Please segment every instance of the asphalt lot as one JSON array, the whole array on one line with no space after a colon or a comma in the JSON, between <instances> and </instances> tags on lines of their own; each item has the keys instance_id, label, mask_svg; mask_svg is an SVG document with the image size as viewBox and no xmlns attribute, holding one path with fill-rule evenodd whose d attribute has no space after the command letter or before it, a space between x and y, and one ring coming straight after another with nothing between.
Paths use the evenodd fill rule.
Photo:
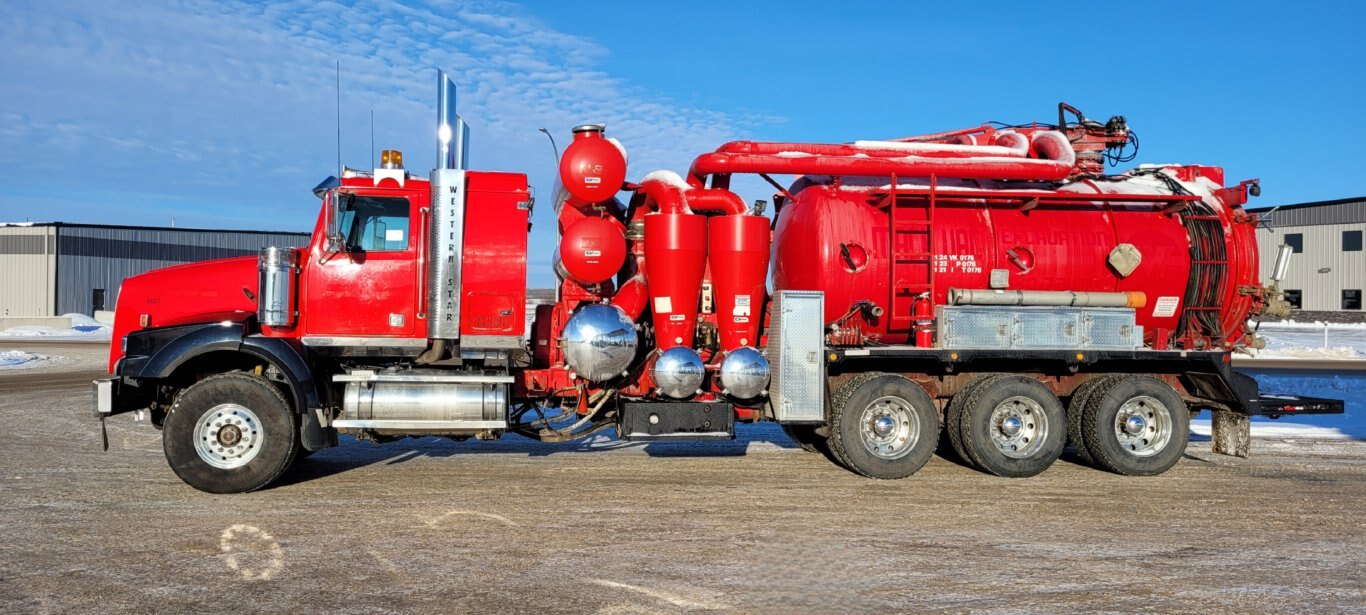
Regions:
<instances>
[{"instance_id":1,"label":"asphalt lot","mask_svg":"<svg viewBox=\"0 0 1366 615\"><path fill-rule=\"evenodd\" d=\"M101 452L98 424L89 414L89 361L0 379L0 612L521 612L672 613L708 610L769 613L814 612L1335 612L1366 611L1366 442L1255 441L1251 460L1212 455L1206 442L1193 442L1175 470L1155 478L1124 478L1064 461L1032 480L997 479L938 458L914 477L891 483L860 478L792 446L774 426L745 427L735 443L629 445L613 441L543 445L522 439L458 443L431 438L378 445L351 441L303 461L275 488L247 495L215 496L194 491L175 478L161 455L158 431L125 415L109 420L110 452Z\"/></svg>"}]
</instances>

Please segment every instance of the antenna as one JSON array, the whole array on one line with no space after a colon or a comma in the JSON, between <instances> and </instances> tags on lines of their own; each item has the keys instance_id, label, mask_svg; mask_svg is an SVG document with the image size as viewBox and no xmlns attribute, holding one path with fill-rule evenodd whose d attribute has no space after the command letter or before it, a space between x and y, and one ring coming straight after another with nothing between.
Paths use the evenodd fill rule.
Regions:
<instances>
[{"instance_id":1,"label":"antenna","mask_svg":"<svg viewBox=\"0 0 1366 615\"><path fill-rule=\"evenodd\" d=\"M374 139L374 111L372 107L370 111L370 133L371 167L372 169L376 168L374 162L374 154L375 150Z\"/></svg>"},{"instance_id":2,"label":"antenna","mask_svg":"<svg viewBox=\"0 0 1366 615\"><path fill-rule=\"evenodd\" d=\"M336 145L337 155L338 177L344 175L341 160L341 125L340 102L340 61L336 60Z\"/></svg>"},{"instance_id":3,"label":"antenna","mask_svg":"<svg viewBox=\"0 0 1366 615\"><path fill-rule=\"evenodd\" d=\"M538 131L543 133L547 136L551 143L555 158L556 165L558 166L560 158L557 146L554 139L552 134L545 128L539 128Z\"/></svg>"}]
</instances>

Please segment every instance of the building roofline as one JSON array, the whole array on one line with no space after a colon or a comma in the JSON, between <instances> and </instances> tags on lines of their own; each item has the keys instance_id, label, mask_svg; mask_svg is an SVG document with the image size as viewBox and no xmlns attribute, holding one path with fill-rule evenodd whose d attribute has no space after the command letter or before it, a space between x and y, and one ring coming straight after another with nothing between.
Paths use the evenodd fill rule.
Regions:
<instances>
[{"instance_id":1,"label":"building roofline","mask_svg":"<svg viewBox=\"0 0 1366 615\"><path fill-rule=\"evenodd\" d=\"M1290 204L1275 206L1262 206L1254 208L1248 208L1248 211L1261 212L1269 211L1275 209L1280 211L1346 204L1351 203L1366 202L1366 196L1361 196L1357 197L1353 197L1329 200L1300 203Z\"/></svg>"},{"instance_id":2,"label":"building roofline","mask_svg":"<svg viewBox=\"0 0 1366 615\"><path fill-rule=\"evenodd\" d=\"M196 232L283 235L308 236L312 233L304 232L249 230L175 227L120 225L81 223L53 222L24 222L20 223L12 222L0 222L0 228L26 228L35 227L78 228L90 228L136 230Z\"/></svg>"}]
</instances>

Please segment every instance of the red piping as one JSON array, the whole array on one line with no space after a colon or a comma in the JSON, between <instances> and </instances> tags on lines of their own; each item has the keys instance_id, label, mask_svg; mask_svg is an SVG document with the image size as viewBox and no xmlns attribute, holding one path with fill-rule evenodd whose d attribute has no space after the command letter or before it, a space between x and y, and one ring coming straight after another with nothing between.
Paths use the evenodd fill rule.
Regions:
<instances>
[{"instance_id":1,"label":"red piping","mask_svg":"<svg viewBox=\"0 0 1366 615\"><path fill-rule=\"evenodd\" d=\"M810 144L729 144L721 149L752 148L764 153L733 153L726 151L704 154L696 158L689 172L691 185L712 174L760 173L802 175L927 177L931 176L976 179L1059 181L1072 174L1075 163L1075 153L1064 136L1054 131L1044 131L1032 134L1031 147L1038 159L1003 156L976 156L965 158L941 158L915 154L898 157L861 157L848 153L853 146ZM800 145L815 155L795 157L775 155L782 151L803 151L799 149L782 149ZM855 148L854 153L869 153Z\"/></svg>"}]
</instances>

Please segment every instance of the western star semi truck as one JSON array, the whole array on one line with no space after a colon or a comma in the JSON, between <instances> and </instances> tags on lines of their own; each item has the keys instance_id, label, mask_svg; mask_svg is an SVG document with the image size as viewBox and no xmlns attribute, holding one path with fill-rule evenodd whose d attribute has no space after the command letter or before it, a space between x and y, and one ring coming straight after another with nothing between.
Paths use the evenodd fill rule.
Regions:
<instances>
[{"instance_id":1,"label":"western star semi truck","mask_svg":"<svg viewBox=\"0 0 1366 615\"><path fill-rule=\"evenodd\" d=\"M384 151L379 169L344 171L315 187L321 210L308 246L172 267L128 278L118 296L108 378L94 383L96 417L138 411L162 431L166 458L177 475L198 490L223 493L262 489L308 453L337 445L340 433L378 442L409 436L496 439L507 433L557 442L612 430L628 441L734 438L737 422L776 421L795 442L863 476L890 480L911 475L939 448L990 474L1023 478L1043 472L1070 445L1088 464L1125 475L1156 475L1176 464L1186 447L1192 413L1212 412L1216 451L1247 456L1249 416L1342 412L1341 401L1260 394L1255 380L1230 369L1231 352L1260 343L1249 319L1286 312L1278 290L1261 282L1254 231L1259 220L1242 206L1261 189L1256 180L1227 185L1221 167L1147 164L1118 174L1107 168L1132 158L1138 141L1122 116L1099 123L1062 104L1055 123L992 124L915 137L831 144L737 141L698 156L684 175L659 170L630 181L625 149L599 125L579 125L561 158L554 208L558 233L556 300L526 319L528 232L534 201L525 174L467 170L468 132L455 110L455 84L438 74L438 165L426 176L408 172L398 151ZM765 200L748 203L729 188L735 174L754 174L774 185L771 218Z\"/></svg>"}]
</instances>

